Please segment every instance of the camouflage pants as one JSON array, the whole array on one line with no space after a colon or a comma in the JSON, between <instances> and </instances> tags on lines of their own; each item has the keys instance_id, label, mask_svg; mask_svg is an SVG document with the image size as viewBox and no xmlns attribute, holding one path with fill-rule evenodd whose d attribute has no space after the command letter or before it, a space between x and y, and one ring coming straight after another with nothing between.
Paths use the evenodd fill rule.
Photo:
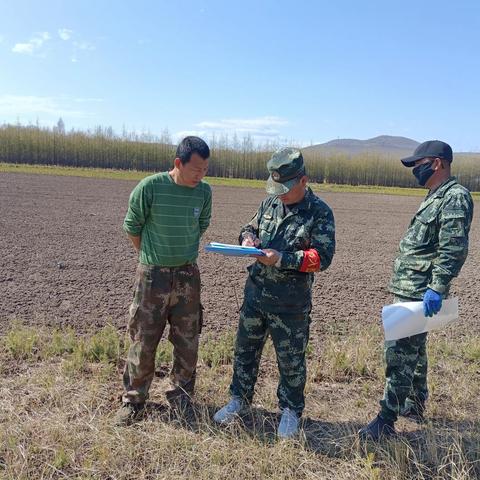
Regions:
<instances>
[{"instance_id":1,"label":"camouflage pants","mask_svg":"<svg viewBox=\"0 0 480 480\"><path fill-rule=\"evenodd\" d=\"M289 408L301 415L304 408L304 390L306 379L306 364L305 353L309 337L309 331L310 317L308 313L302 312L268 313L246 302L242 306L236 340L234 360L234 371L230 391L232 395L241 397L250 403L253 397L262 351L268 334L270 334L275 348L280 377L277 393L280 408Z\"/></svg>"},{"instance_id":2,"label":"camouflage pants","mask_svg":"<svg viewBox=\"0 0 480 480\"><path fill-rule=\"evenodd\" d=\"M402 410L419 403L424 403L428 398L427 375L428 362L427 357L427 333L424 333L396 340L386 341L384 347L384 359L386 367L385 373L386 381L384 391L384 396L380 403L381 408L380 415L387 420L395 421ZM416 301L400 297L395 297L396 302L409 301Z\"/></svg>"},{"instance_id":3,"label":"camouflage pants","mask_svg":"<svg viewBox=\"0 0 480 480\"><path fill-rule=\"evenodd\" d=\"M127 403L144 403L148 397L148 392L154 375L156 350L168 321L170 328L168 340L173 344L173 364L170 374L171 389L166 392L168 399L193 394L195 383L195 376L198 352L199 337L202 321L200 298L200 277L198 267L194 265L175 267L162 267L139 264L137 269L136 284L134 300L130 307L130 317L128 329L132 342L128 354L123 376L124 392L123 401Z\"/></svg>"}]
</instances>

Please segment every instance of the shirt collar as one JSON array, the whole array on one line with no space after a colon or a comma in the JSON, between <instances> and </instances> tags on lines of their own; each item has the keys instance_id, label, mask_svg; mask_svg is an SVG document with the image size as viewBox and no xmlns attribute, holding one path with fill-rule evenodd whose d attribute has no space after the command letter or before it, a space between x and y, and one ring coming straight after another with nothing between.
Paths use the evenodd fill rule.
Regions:
<instances>
[{"instance_id":1,"label":"shirt collar","mask_svg":"<svg viewBox=\"0 0 480 480\"><path fill-rule=\"evenodd\" d=\"M451 176L442 183L433 191L428 193L426 197L426 199L428 199L432 197L443 197L446 191L450 188L451 184L456 182L456 177L452 176Z\"/></svg>"}]
</instances>

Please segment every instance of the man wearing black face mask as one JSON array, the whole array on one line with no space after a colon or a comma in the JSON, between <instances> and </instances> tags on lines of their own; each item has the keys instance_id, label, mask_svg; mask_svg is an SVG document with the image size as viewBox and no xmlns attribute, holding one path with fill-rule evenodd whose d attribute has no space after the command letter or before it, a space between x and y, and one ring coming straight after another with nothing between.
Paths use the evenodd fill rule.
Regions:
<instances>
[{"instance_id":1,"label":"man wearing black face mask","mask_svg":"<svg viewBox=\"0 0 480 480\"><path fill-rule=\"evenodd\" d=\"M452 279L458 275L468 254L468 237L473 214L473 202L469 191L458 183L451 175L450 168L453 157L451 146L443 142L435 140L420 144L412 156L401 160L406 167L414 167L412 172L420 185L428 188L429 192L411 222L405 236L400 243L398 256L395 260L390 288L397 302L408 301L423 301L424 315L431 317L440 311L443 298L447 297ZM386 384L379 414L370 424L360 430L360 437L377 440L381 437L395 434L394 424L399 414L416 421L422 421L428 393L427 384L427 359L426 348L427 332L398 340L385 342Z\"/></svg>"}]
</instances>

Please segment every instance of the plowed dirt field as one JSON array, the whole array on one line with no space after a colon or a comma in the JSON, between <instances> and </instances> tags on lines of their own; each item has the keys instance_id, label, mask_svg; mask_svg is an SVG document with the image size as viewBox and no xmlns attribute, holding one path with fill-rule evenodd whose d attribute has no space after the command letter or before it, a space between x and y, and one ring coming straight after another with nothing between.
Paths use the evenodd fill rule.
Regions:
<instances>
[{"instance_id":1,"label":"plowed dirt field","mask_svg":"<svg viewBox=\"0 0 480 480\"><path fill-rule=\"evenodd\" d=\"M122 230L129 194L136 182L38 175L0 174L0 333L4 333L11 319L17 319L29 325L72 326L81 334L109 323L125 329L128 306L131 300L136 260L134 252ZM337 252L331 268L315 277L312 339L315 344L324 332L346 332L353 325L379 323L381 306L391 300L387 288L397 245L422 198L383 195L331 193L320 195L334 210L337 229ZM214 191L214 211L211 225L203 239L199 263L202 274L202 299L205 309L205 331L214 335L235 327L238 307L241 303L248 259L227 258L203 252L203 244L210 241L236 243L239 228L251 218L264 195L263 189L255 189L215 186ZM480 330L478 299L480 291L480 229L478 220L479 203L472 229L470 255L451 293L460 297L462 319L455 328L459 334L478 334Z\"/></svg>"}]
</instances>

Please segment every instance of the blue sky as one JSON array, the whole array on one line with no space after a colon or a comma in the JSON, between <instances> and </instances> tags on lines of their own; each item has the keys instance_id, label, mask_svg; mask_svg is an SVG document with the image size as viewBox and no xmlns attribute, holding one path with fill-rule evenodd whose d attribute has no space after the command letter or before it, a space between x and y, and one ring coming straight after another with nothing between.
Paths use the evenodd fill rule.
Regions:
<instances>
[{"instance_id":1,"label":"blue sky","mask_svg":"<svg viewBox=\"0 0 480 480\"><path fill-rule=\"evenodd\" d=\"M83 0L57 1L9 0L0 3L0 122L53 124L62 116L67 128L89 128L100 125L159 134L167 127L174 138L193 131L208 138L213 134L250 134L257 140L293 141L302 145L338 138L369 138L380 134L403 135L421 141L435 137L450 142L456 151L480 151L480 2L476 1L309 1L263 0L234 2L215 0L123 1Z\"/></svg>"}]
</instances>

